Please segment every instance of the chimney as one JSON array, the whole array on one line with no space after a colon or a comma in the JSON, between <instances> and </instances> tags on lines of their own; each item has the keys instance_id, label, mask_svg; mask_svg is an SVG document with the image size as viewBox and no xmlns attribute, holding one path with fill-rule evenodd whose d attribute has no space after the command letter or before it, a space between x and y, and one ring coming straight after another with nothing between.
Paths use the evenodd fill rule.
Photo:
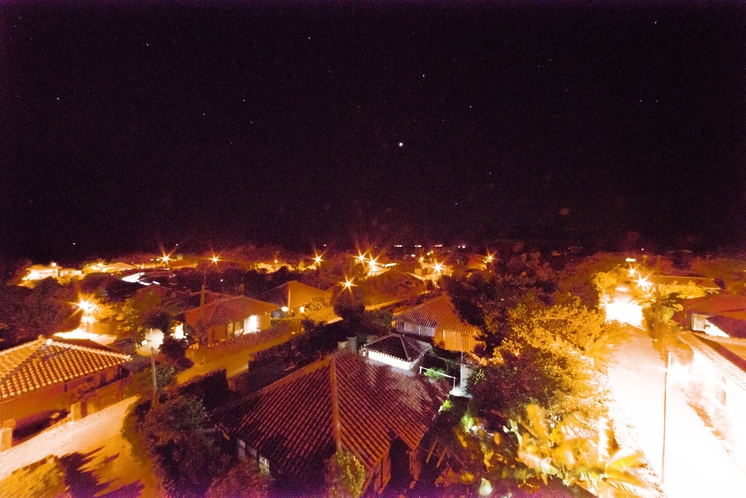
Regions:
<instances>
[{"instance_id":1,"label":"chimney","mask_svg":"<svg viewBox=\"0 0 746 498\"><path fill-rule=\"evenodd\" d=\"M347 347L348 351L353 353L357 353L357 336L349 336L351 337L347 337Z\"/></svg>"}]
</instances>

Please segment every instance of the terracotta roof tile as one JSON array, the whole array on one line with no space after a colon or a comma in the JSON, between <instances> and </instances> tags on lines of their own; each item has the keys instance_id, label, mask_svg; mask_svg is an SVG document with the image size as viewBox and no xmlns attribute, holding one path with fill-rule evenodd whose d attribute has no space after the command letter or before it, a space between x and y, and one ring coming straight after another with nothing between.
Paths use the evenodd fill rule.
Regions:
<instances>
[{"instance_id":1,"label":"terracotta roof tile","mask_svg":"<svg viewBox=\"0 0 746 498\"><path fill-rule=\"evenodd\" d=\"M62 383L132 361L130 356L112 351L106 351L99 348L89 348L57 340L41 338L4 351L0 351L0 399L7 399L53 385Z\"/></svg>"},{"instance_id":2,"label":"terracotta roof tile","mask_svg":"<svg viewBox=\"0 0 746 498\"><path fill-rule=\"evenodd\" d=\"M271 468L300 480L316 480L328 457L334 453L337 438L343 448L354 453L368 471L380 460L394 438L398 437L412 449L416 448L448 395L449 386L387 366L369 362L360 356L340 351L315 363L218 412L215 419L220 428L240 439L270 461ZM339 421L338 435L334 431L335 408ZM333 379L336 378L336 396L333 396Z\"/></svg>"},{"instance_id":3,"label":"terracotta roof tile","mask_svg":"<svg viewBox=\"0 0 746 498\"><path fill-rule=\"evenodd\" d=\"M462 321L458 315L449 297L445 295L443 295L425 302L395 317L396 322L403 321L432 328L436 328L436 335L438 330L445 329L466 334L477 333L479 332L477 328Z\"/></svg>"},{"instance_id":4,"label":"terracotta roof tile","mask_svg":"<svg viewBox=\"0 0 746 498\"><path fill-rule=\"evenodd\" d=\"M269 313L279 307L274 304L243 296L230 297L230 298L216 300L204 305L204 315L207 328L222 325L236 321L243 320L251 316ZM191 327L196 327L200 318L200 308L198 307L189 310L184 313L185 320Z\"/></svg>"},{"instance_id":5,"label":"terracotta roof tile","mask_svg":"<svg viewBox=\"0 0 746 498\"><path fill-rule=\"evenodd\" d=\"M413 338L396 334L392 334L365 345L364 348L368 350L377 352L409 363L418 359L422 356L431 348L430 344Z\"/></svg>"}]
</instances>

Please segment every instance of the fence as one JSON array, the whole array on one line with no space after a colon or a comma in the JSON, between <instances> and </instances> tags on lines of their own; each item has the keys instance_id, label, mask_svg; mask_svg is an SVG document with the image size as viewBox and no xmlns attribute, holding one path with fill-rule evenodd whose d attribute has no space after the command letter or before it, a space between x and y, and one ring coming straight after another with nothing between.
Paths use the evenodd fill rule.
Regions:
<instances>
[{"instance_id":1,"label":"fence","mask_svg":"<svg viewBox=\"0 0 746 498\"><path fill-rule=\"evenodd\" d=\"M186 357L196 363L202 363L216 359L236 353L246 349L254 348L264 343L275 341L283 336L290 334L290 325L287 323L281 323L268 329L254 333L245 334L228 341L207 346L201 346L197 344L192 345L186 352Z\"/></svg>"}]
</instances>

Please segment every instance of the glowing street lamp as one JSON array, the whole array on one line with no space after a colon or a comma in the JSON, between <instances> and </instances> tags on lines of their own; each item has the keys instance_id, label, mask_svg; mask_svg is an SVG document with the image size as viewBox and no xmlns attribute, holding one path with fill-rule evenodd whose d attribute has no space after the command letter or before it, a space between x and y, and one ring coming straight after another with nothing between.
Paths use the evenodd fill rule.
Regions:
<instances>
[{"instance_id":1,"label":"glowing street lamp","mask_svg":"<svg viewBox=\"0 0 746 498\"><path fill-rule=\"evenodd\" d=\"M315 263L318 265L320 265L323 260L321 256L317 254L316 254L314 258Z\"/></svg>"},{"instance_id":2,"label":"glowing street lamp","mask_svg":"<svg viewBox=\"0 0 746 498\"><path fill-rule=\"evenodd\" d=\"M169 261L171 261L170 255L164 254L163 254L161 258L159 258L165 266L169 267L168 266Z\"/></svg>"},{"instance_id":3,"label":"glowing street lamp","mask_svg":"<svg viewBox=\"0 0 746 498\"><path fill-rule=\"evenodd\" d=\"M360 254L360 252L356 258L356 259L358 263L363 264L365 263L365 254Z\"/></svg>"},{"instance_id":4,"label":"glowing street lamp","mask_svg":"<svg viewBox=\"0 0 746 498\"><path fill-rule=\"evenodd\" d=\"M341 282L341 286L342 284L346 289L351 290L351 287L355 286L354 281L354 277L352 280L345 278L345 282Z\"/></svg>"},{"instance_id":5,"label":"glowing street lamp","mask_svg":"<svg viewBox=\"0 0 746 498\"><path fill-rule=\"evenodd\" d=\"M647 292L652 286L652 283L648 281L647 277L642 277L644 276L640 275L636 282L639 287L643 289L643 291Z\"/></svg>"},{"instance_id":6,"label":"glowing street lamp","mask_svg":"<svg viewBox=\"0 0 746 498\"><path fill-rule=\"evenodd\" d=\"M440 263L436 262L434 265L434 270L436 274L440 274L442 270L442 266Z\"/></svg>"},{"instance_id":7,"label":"glowing street lamp","mask_svg":"<svg viewBox=\"0 0 746 498\"><path fill-rule=\"evenodd\" d=\"M492 263L494 258L492 254L488 254L486 258L486 262L488 263Z\"/></svg>"},{"instance_id":8,"label":"glowing street lamp","mask_svg":"<svg viewBox=\"0 0 746 498\"><path fill-rule=\"evenodd\" d=\"M219 256L215 255L214 255L210 258L212 263L217 264L220 260Z\"/></svg>"}]
</instances>

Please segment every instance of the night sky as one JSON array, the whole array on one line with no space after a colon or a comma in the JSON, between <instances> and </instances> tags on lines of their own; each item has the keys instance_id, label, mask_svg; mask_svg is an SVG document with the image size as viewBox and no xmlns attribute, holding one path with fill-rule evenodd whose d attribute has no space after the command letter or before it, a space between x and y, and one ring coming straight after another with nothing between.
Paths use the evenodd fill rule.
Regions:
<instances>
[{"instance_id":1,"label":"night sky","mask_svg":"<svg viewBox=\"0 0 746 498\"><path fill-rule=\"evenodd\" d=\"M611 249L631 232L662 248L710 247L744 242L746 201L746 7L737 3L640 3L470 4L435 2L335 5L321 2L149 4L110 2L103 6L21 2L0 5L0 94L2 134L0 251L40 259L100 255L163 246L219 246L249 241L299 247L325 243L342 245L358 237L388 243L481 241L503 237L525 237L577 241Z\"/></svg>"}]
</instances>

